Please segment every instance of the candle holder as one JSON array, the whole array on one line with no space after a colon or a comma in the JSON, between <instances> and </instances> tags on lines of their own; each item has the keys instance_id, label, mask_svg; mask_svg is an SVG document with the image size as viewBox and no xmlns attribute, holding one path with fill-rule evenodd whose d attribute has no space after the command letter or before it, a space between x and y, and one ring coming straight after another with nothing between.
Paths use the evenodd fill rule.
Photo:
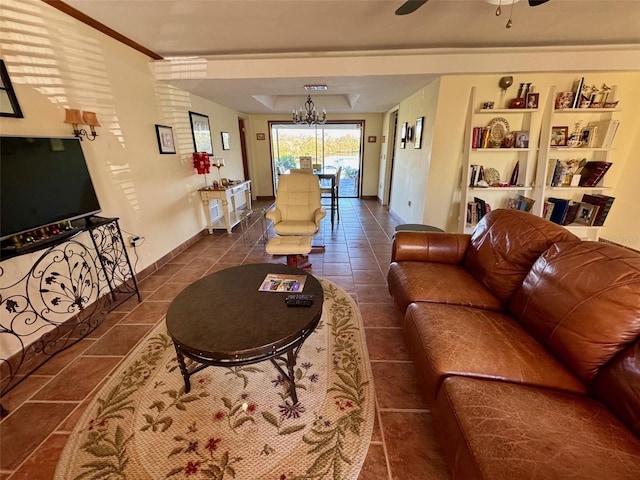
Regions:
<instances>
[{"instance_id":1,"label":"candle holder","mask_svg":"<svg viewBox=\"0 0 640 480\"><path fill-rule=\"evenodd\" d=\"M211 166L216 168L218 172L218 180L220 186L222 183L220 168L224 167L225 165L225 160L222 158L217 157L213 157L211 162Z\"/></svg>"}]
</instances>

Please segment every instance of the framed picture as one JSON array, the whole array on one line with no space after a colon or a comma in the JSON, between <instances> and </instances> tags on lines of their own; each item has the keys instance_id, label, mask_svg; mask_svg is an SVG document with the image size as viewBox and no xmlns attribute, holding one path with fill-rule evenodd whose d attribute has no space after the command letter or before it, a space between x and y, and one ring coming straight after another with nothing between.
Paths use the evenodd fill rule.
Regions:
<instances>
[{"instance_id":1,"label":"framed picture","mask_svg":"<svg viewBox=\"0 0 640 480\"><path fill-rule=\"evenodd\" d=\"M586 126L581 131L580 138L581 144L579 145L583 148L590 148L594 147L598 126Z\"/></svg>"},{"instance_id":2,"label":"framed picture","mask_svg":"<svg viewBox=\"0 0 640 480\"><path fill-rule=\"evenodd\" d=\"M205 152L212 156L213 156L213 151L211 135L208 116L190 111L189 114L192 132L195 152Z\"/></svg>"},{"instance_id":3,"label":"framed picture","mask_svg":"<svg viewBox=\"0 0 640 480\"><path fill-rule=\"evenodd\" d=\"M368 136L368 143L376 143L377 139L377 136Z\"/></svg>"},{"instance_id":4,"label":"framed picture","mask_svg":"<svg viewBox=\"0 0 640 480\"><path fill-rule=\"evenodd\" d=\"M550 146L567 146L568 130L568 126L553 126L551 130Z\"/></svg>"},{"instance_id":5,"label":"framed picture","mask_svg":"<svg viewBox=\"0 0 640 480\"><path fill-rule=\"evenodd\" d=\"M530 93L527 95L526 104L526 108L529 109L537 109L539 106L539 93Z\"/></svg>"},{"instance_id":6,"label":"framed picture","mask_svg":"<svg viewBox=\"0 0 640 480\"><path fill-rule=\"evenodd\" d=\"M400 148L405 148L406 146L407 137L408 129L408 123L404 122L401 127L400 138Z\"/></svg>"},{"instance_id":7,"label":"framed picture","mask_svg":"<svg viewBox=\"0 0 640 480\"><path fill-rule=\"evenodd\" d=\"M158 144L160 154L175 154L176 150L172 128L173 127L161 125L155 124L156 131Z\"/></svg>"},{"instance_id":8,"label":"framed picture","mask_svg":"<svg viewBox=\"0 0 640 480\"><path fill-rule=\"evenodd\" d=\"M414 149L421 149L422 136L423 126L424 117L420 117L416 119L415 132Z\"/></svg>"},{"instance_id":9,"label":"framed picture","mask_svg":"<svg viewBox=\"0 0 640 480\"><path fill-rule=\"evenodd\" d=\"M227 132L221 132L222 145L222 149L225 150L230 150L230 140L229 133Z\"/></svg>"},{"instance_id":10,"label":"framed picture","mask_svg":"<svg viewBox=\"0 0 640 480\"><path fill-rule=\"evenodd\" d=\"M514 133L515 141L514 147L517 148L528 148L529 146L529 132L527 131L517 131Z\"/></svg>"},{"instance_id":11,"label":"framed picture","mask_svg":"<svg viewBox=\"0 0 640 480\"><path fill-rule=\"evenodd\" d=\"M9 76L4 61L0 59L0 116L5 117L24 118Z\"/></svg>"},{"instance_id":12,"label":"framed picture","mask_svg":"<svg viewBox=\"0 0 640 480\"><path fill-rule=\"evenodd\" d=\"M265 140L266 138L265 133L257 133L256 135L256 139L259 140Z\"/></svg>"},{"instance_id":13,"label":"framed picture","mask_svg":"<svg viewBox=\"0 0 640 480\"><path fill-rule=\"evenodd\" d=\"M581 225L592 226L599 208L599 206L587 203L580 202L578 208L575 219L573 223L579 224Z\"/></svg>"}]
</instances>

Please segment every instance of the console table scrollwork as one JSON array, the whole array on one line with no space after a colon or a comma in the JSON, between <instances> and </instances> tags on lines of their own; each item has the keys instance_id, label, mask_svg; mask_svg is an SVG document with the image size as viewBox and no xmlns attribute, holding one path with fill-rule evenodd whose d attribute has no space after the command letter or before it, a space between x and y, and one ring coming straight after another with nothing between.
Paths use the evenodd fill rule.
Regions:
<instances>
[{"instance_id":1,"label":"console table scrollwork","mask_svg":"<svg viewBox=\"0 0 640 480\"><path fill-rule=\"evenodd\" d=\"M83 338L101 324L107 313L126 300L136 295L141 300L137 282L125 246L117 218L91 217L86 223L76 228L73 236L64 238L46 248L23 276L19 273L22 257L16 256L0 263L0 396L4 394L52 356Z\"/></svg>"}]
</instances>

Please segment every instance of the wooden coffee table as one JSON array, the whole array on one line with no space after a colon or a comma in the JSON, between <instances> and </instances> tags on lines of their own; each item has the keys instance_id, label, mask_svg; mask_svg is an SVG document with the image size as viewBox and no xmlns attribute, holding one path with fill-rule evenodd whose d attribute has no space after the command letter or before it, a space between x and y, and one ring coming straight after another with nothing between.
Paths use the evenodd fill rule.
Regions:
<instances>
[{"instance_id":1,"label":"wooden coffee table","mask_svg":"<svg viewBox=\"0 0 640 480\"><path fill-rule=\"evenodd\" d=\"M269 359L290 385L290 394L294 403L298 402L295 386L294 368L299 350L307 337L313 332L321 317L323 300L323 290L318 280L303 270L280 264L249 264L218 271L197 281L181 292L170 305L166 317L166 325L175 347L179 366L185 382L185 392L190 392L190 376L209 366L219 366L230 367L260 362ZM267 292L257 291L268 273L307 275L303 293L315 296L312 307L288 307L285 303L286 292ZM198 365L190 370L186 366L185 357L195 361ZM278 360L286 366L286 373Z\"/></svg>"}]
</instances>

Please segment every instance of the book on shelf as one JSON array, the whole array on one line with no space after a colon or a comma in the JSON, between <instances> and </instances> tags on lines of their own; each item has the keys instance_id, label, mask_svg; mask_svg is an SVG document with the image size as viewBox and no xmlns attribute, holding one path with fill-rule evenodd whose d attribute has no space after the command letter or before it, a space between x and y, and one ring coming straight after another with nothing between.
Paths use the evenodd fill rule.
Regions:
<instances>
[{"instance_id":1,"label":"book on shelf","mask_svg":"<svg viewBox=\"0 0 640 480\"><path fill-rule=\"evenodd\" d=\"M562 225L568 225L574 222L580 206L580 202L576 202L569 200L568 203L568 207L562 220Z\"/></svg>"},{"instance_id":2,"label":"book on shelf","mask_svg":"<svg viewBox=\"0 0 640 480\"><path fill-rule=\"evenodd\" d=\"M597 127L598 134L592 147L597 148L610 148L620 123L618 119L609 119L605 120L588 122L587 127Z\"/></svg>"},{"instance_id":3,"label":"book on shelf","mask_svg":"<svg viewBox=\"0 0 640 480\"><path fill-rule=\"evenodd\" d=\"M491 211L491 206L483 200L477 197L474 197L474 201L467 202L467 223L471 225L477 224L479 220L483 218L487 213Z\"/></svg>"},{"instance_id":4,"label":"book on shelf","mask_svg":"<svg viewBox=\"0 0 640 480\"><path fill-rule=\"evenodd\" d=\"M545 201L543 206L542 217L548 220L550 220L552 215L555 204L549 201Z\"/></svg>"},{"instance_id":5,"label":"book on shelf","mask_svg":"<svg viewBox=\"0 0 640 480\"><path fill-rule=\"evenodd\" d=\"M554 205L552 212L550 216L549 220L555 223L562 225L565 219L567 212L569 208L569 200L560 198L549 197L547 200Z\"/></svg>"},{"instance_id":6,"label":"book on shelf","mask_svg":"<svg viewBox=\"0 0 640 480\"><path fill-rule=\"evenodd\" d=\"M599 208L592 225L595 226L603 226L607 216L616 197L613 197L601 194L583 194L582 198L582 202L598 206Z\"/></svg>"},{"instance_id":7,"label":"book on shelf","mask_svg":"<svg viewBox=\"0 0 640 480\"><path fill-rule=\"evenodd\" d=\"M478 169L478 165L473 164L471 165L470 166L470 178L469 187L471 187L475 186L479 168Z\"/></svg>"},{"instance_id":8,"label":"book on shelf","mask_svg":"<svg viewBox=\"0 0 640 480\"><path fill-rule=\"evenodd\" d=\"M579 185L582 187L593 187L598 185L612 165L612 162L600 161L588 161L580 172L581 177Z\"/></svg>"},{"instance_id":9,"label":"book on shelf","mask_svg":"<svg viewBox=\"0 0 640 480\"><path fill-rule=\"evenodd\" d=\"M581 77L580 79L575 82L574 81L573 87L572 89L574 94L573 99L573 101L571 107L574 108L578 108L579 106L582 95L582 90L584 83L584 77Z\"/></svg>"}]
</instances>

